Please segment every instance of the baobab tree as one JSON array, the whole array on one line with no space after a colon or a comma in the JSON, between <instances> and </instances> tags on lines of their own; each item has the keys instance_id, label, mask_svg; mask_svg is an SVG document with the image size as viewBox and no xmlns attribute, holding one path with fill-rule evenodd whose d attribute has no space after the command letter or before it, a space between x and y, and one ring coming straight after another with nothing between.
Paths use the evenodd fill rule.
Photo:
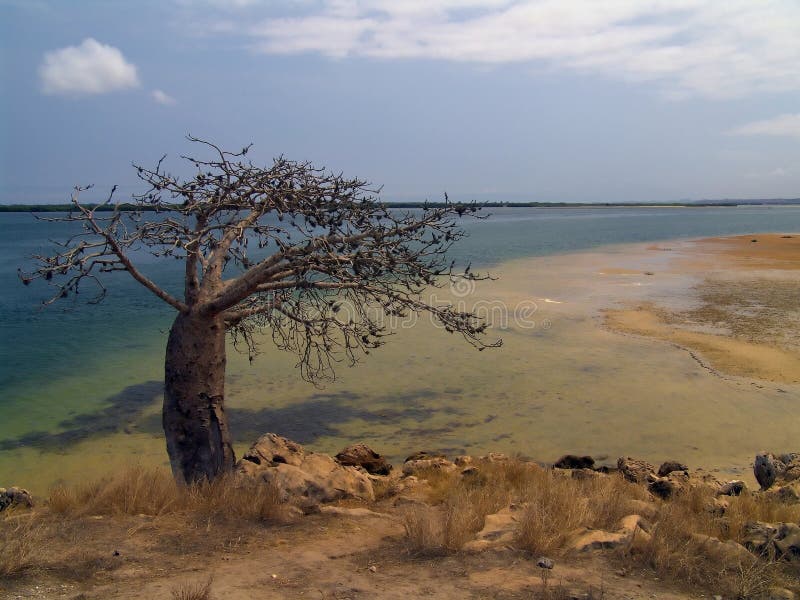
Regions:
<instances>
[{"instance_id":1,"label":"baobab tree","mask_svg":"<svg viewBox=\"0 0 800 600\"><path fill-rule=\"evenodd\" d=\"M501 343L484 341L487 325L476 314L431 301L427 289L460 279L483 279L468 269L458 272L445 254L464 233L457 225L458 217L478 212L476 206L448 203L415 211L394 211L378 201L377 192L365 182L281 157L260 168L246 158L250 145L238 152L227 152L215 144L189 136L190 140L204 147L211 158L182 157L190 163L194 177L175 177L164 169L164 156L153 169L133 165L145 191L133 195L124 211L114 198L116 186L100 206L83 203L81 196L89 187L74 188L69 215L42 219L79 223L79 233L60 243L55 254L37 256L34 271L20 274L24 284L40 278L56 288L45 304L85 293L89 284L97 290L92 303L105 297L106 272L124 271L177 312L168 337L165 360L163 423L169 458L176 480L186 482L210 479L232 468L235 461L224 403L227 332L236 347L255 357L259 340L270 339L277 347L297 354L300 375L311 383L334 377L337 363L355 364L361 356L382 345L392 332L389 317L401 318L414 313L427 313L448 332L458 334L479 350ZM182 259L185 264L182 296L173 295L143 273L133 259L143 250L158 257Z\"/></svg>"}]
</instances>

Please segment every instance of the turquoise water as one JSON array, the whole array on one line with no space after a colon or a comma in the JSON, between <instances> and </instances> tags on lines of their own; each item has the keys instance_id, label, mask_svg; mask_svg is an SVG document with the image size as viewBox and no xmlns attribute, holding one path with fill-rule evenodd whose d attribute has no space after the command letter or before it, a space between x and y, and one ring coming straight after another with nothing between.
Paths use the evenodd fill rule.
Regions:
<instances>
[{"instance_id":1,"label":"turquoise water","mask_svg":"<svg viewBox=\"0 0 800 600\"><path fill-rule=\"evenodd\" d=\"M137 413L157 401L163 365L163 348L173 311L120 272L108 281L109 295L101 305L65 302L42 309L41 302L47 295L47 287L41 281L24 287L16 276L17 267L31 267L30 255L50 247L48 240L64 239L70 232L70 225L37 221L29 214L0 213L0 316L3 325L0 346L0 453L23 447L60 448L92 434L114 432L129 416ZM742 208L666 208L494 209L489 220L468 221L463 225L470 235L452 253L460 263L486 267L519 257L551 255L622 243L775 231L800 231L800 207L746 207ZM158 262L146 256L139 256L145 272L163 285L176 290L182 281L180 261ZM317 392L309 386L309 399Z\"/></svg>"}]
</instances>

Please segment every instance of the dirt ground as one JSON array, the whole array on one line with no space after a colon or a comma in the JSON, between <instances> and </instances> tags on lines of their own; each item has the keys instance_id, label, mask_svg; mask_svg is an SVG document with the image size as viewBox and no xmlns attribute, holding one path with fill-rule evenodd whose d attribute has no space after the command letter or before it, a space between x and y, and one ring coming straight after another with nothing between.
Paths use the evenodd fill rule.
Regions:
<instances>
[{"instance_id":1,"label":"dirt ground","mask_svg":"<svg viewBox=\"0 0 800 600\"><path fill-rule=\"evenodd\" d=\"M257 535L208 532L208 544L216 548L210 553L203 546L203 532L182 540L160 535L160 541L149 535L146 523L88 523L98 529L91 548L85 548L86 553L104 549L106 555L94 573L78 560L74 569L40 574L32 579L0 582L0 596L11 600L44 598L82 600L172 599L179 590L187 591L212 579L210 598L232 600L310 598L321 600L369 599L406 600L413 598L450 599L607 598L642 599L646 598L679 599L697 597L689 589L681 592L645 572L623 571L612 556L597 554L580 560L556 561L545 586L535 558L516 551L492 551L476 554L461 553L435 557L412 557L403 546L403 527L395 517L312 515L293 525L265 528Z\"/></svg>"}]
</instances>

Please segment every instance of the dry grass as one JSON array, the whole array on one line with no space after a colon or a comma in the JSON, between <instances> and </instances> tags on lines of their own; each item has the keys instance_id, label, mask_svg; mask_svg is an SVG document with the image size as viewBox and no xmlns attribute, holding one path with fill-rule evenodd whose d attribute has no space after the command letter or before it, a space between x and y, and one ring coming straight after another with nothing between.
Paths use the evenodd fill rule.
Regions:
<instances>
[{"instance_id":1,"label":"dry grass","mask_svg":"<svg viewBox=\"0 0 800 600\"><path fill-rule=\"evenodd\" d=\"M213 579L209 578L205 583L195 584L185 583L172 589L171 594L173 600L213 600L211 589Z\"/></svg>"},{"instance_id":2,"label":"dry grass","mask_svg":"<svg viewBox=\"0 0 800 600\"><path fill-rule=\"evenodd\" d=\"M723 540L741 543L743 526L747 521L796 522L800 521L800 505L789 505L758 497L746 492L740 496L728 498L730 505L723 517L708 510L714 494L708 489L696 488L681 495L675 500L661 504L652 533L652 538L641 555L633 558L646 564L664 577L674 577L691 584L714 589L728 597L743 598L757 598L766 593L771 586L784 584L793 577L796 581L800 573L788 574L788 566L769 560L757 560L742 562L733 557L716 555L691 536L694 532Z\"/></svg>"},{"instance_id":3,"label":"dry grass","mask_svg":"<svg viewBox=\"0 0 800 600\"><path fill-rule=\"evenodd\" d=\"M628 483L620 477L594 477L582 479L575 479L557 471L542 471L534 475L525 491L523 501L529 505L520 521L517 537L519 546L533 553L558 555L562 554L573 531L584 527L611 530L616 529L620 519L633 511L627 506L630 499L642 500L646 498L646 494L641 487Z\"/></svg>"},{"instance_id":4,"label":"dry grass","mask_svg":"<svg viewBox=\"0 0 800 600\"><path fill-rule=\"evenodd\" d=\"M44 526L29 518L19 518L12 513L4 516L0 522L0 579L15 577L23 573L35 563L36 554L46 533Z\"/></svg>"},{"instance_id":5,"label":"dry grass","mask_svg":"<svg viewBox=\"0 0 800 600\"><path fill-rule=\"evenodd\" d=\"M483 527L486 515L494 513L510 503L524 485L530 469L539 467L515 461L503 464L484 463L480 465L477 474L464 477L457 473L447 473L437 469L418 474L420 478L429 481L428 500L433 506L416 506L406 510L403 516L407 535L407 544L409 551L415 554L432 554L458 550Z\"/></svg>"},{"instance_id":6,"label":"dry grass","mask_svg":"<svg viewBox=\"0 0 800 600\"><path fill-rule=\"evenodd\" d=\"M107 478L81 486L73 487L58 486L52 490L48 502L49 509L59 515L76 517L88 515L144 515L156 517L175 515L198 518L205 521L231 519L257 521L279 521L283 517L285 508L280 502L278 491L270 486L256 484L239 479L232 474L220 477L211 482L204 482L185 487L177 485L169 472L164 469L133 467Z\"/></svg>"},{"instance_id":7,"label":"dry grass","mask_svg":"<svg viewBox=\"0 0 800 600\"><path fill-rule=\"evenodd\" d=\"M404 513L407 549L414 554L436 554L457 551L483 527L486 516L516 502L526 506L517 524L516 546L535 555L564 555L575 531L584 528L616 530L621 518L635 512L630 500L649 500L646 490L617 476L573 478L568 473L543 469L516 461L503 464L478 464L479 474L464 478L459 474L431 473L430 506L415 506ZM620 560L647 566L663 577L723 593L725 597L758 598L774 586L797 580L800 573L787 573L787 565L767 560L740 561L709 552L692 534L702 534L723 540L740 542L744 525L747 521L800 522L800 505L783 504L748 493L729 498L729 507L723 517L709 510L714 498L711 488L693 488L672 501L654 504L657 509L650 540L635 556L623 551Z\"/></svg>"},{"instance_id":8,"label":"dry grass","mask_svg":"<svg viewBox=\"0 0 800 600\"><path fill-rule=\"evenodd\" d=\"M34 511L4 511L0 521L0 580L31 573L46 571L72 579L86 578L99 571L115 569L120 562L113 553L119 544L137 543L164 554L165 558L182 552L205 553L228 549L250 535L258 535L253 526L285 522L289 508L280 502L278 491L272 487L238 479L232 475L190 486L177 486L168 470L133 467L98 481L72 487L60 486L54 488L44 506ZM130 542L136 533L145 530L149 533L138 542Z\"/></svg>"}]
</instances>

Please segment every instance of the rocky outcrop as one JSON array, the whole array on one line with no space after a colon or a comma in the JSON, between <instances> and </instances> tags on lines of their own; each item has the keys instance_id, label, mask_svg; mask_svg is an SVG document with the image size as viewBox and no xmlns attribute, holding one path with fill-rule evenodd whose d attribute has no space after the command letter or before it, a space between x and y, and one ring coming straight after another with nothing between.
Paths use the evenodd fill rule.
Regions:
<instances>
[{"instance_id":1,"label":"rocky outcrop","mask_svg":"<svg viewBox=\"0 0 800 600\"><path fill-rule=\"evenodd\" d=\"M753 553L762 556L787 560L794 562L800 562L800 525L793 523L768 523L757 521L753 521L745 524L742 537L744 546Z\"/></svg>"},{"instance_id":2,"label":"rocky outcrop","mask_svg":"<svg viewBox=\"0 0 800 600\"><path fill-rule=\"evenodd\" d=\"M32 495L27 490L12 486L7 489L5 488L0 488L0 512L10 507L19 507L32 508L34 504Z\"/></svg>"},{"instance_id":3,"label":"rocky outcrop","mask_svg":"<svg viewBox=\"0 0 800 600\"><path fill-rule=\"evenodd\" d=\"M307 451L300 445L278 435L270 433L260 437L243 456L236 466L237 473L276 487L279 493L281 501L298 504L306 508L325 502L331 502L346 498L357 498L374 501L374 492L372 482L366 473L354 467L343 466L327 455Z\"/></svg>"},{"instance_id":4,"label":"rocky outcrop","mask_svg":"<svg viewBox=\"0 0 800 600\"><path fill-rule=\"evenodd\" d=\"M392 469L392 465L388 463L384 457L363 443L359 443L348 446L337 454L334 458L343 466L359 467L363 468L366 472L375 475L389 475Z\"/></svg>"},{"instance_id":5,"label":"rocky outcrop","mask_svg":"<svg viewBox=\"0 0 800 600\"><path fill-rule=\"evenodd\" d=\"M654 473L654 466L645 461L636 459L629 457L620 457L617 462L617 467L625 479L631 482L642 484L648 482L648 477Z\"/></svg>"}]
</instances>

